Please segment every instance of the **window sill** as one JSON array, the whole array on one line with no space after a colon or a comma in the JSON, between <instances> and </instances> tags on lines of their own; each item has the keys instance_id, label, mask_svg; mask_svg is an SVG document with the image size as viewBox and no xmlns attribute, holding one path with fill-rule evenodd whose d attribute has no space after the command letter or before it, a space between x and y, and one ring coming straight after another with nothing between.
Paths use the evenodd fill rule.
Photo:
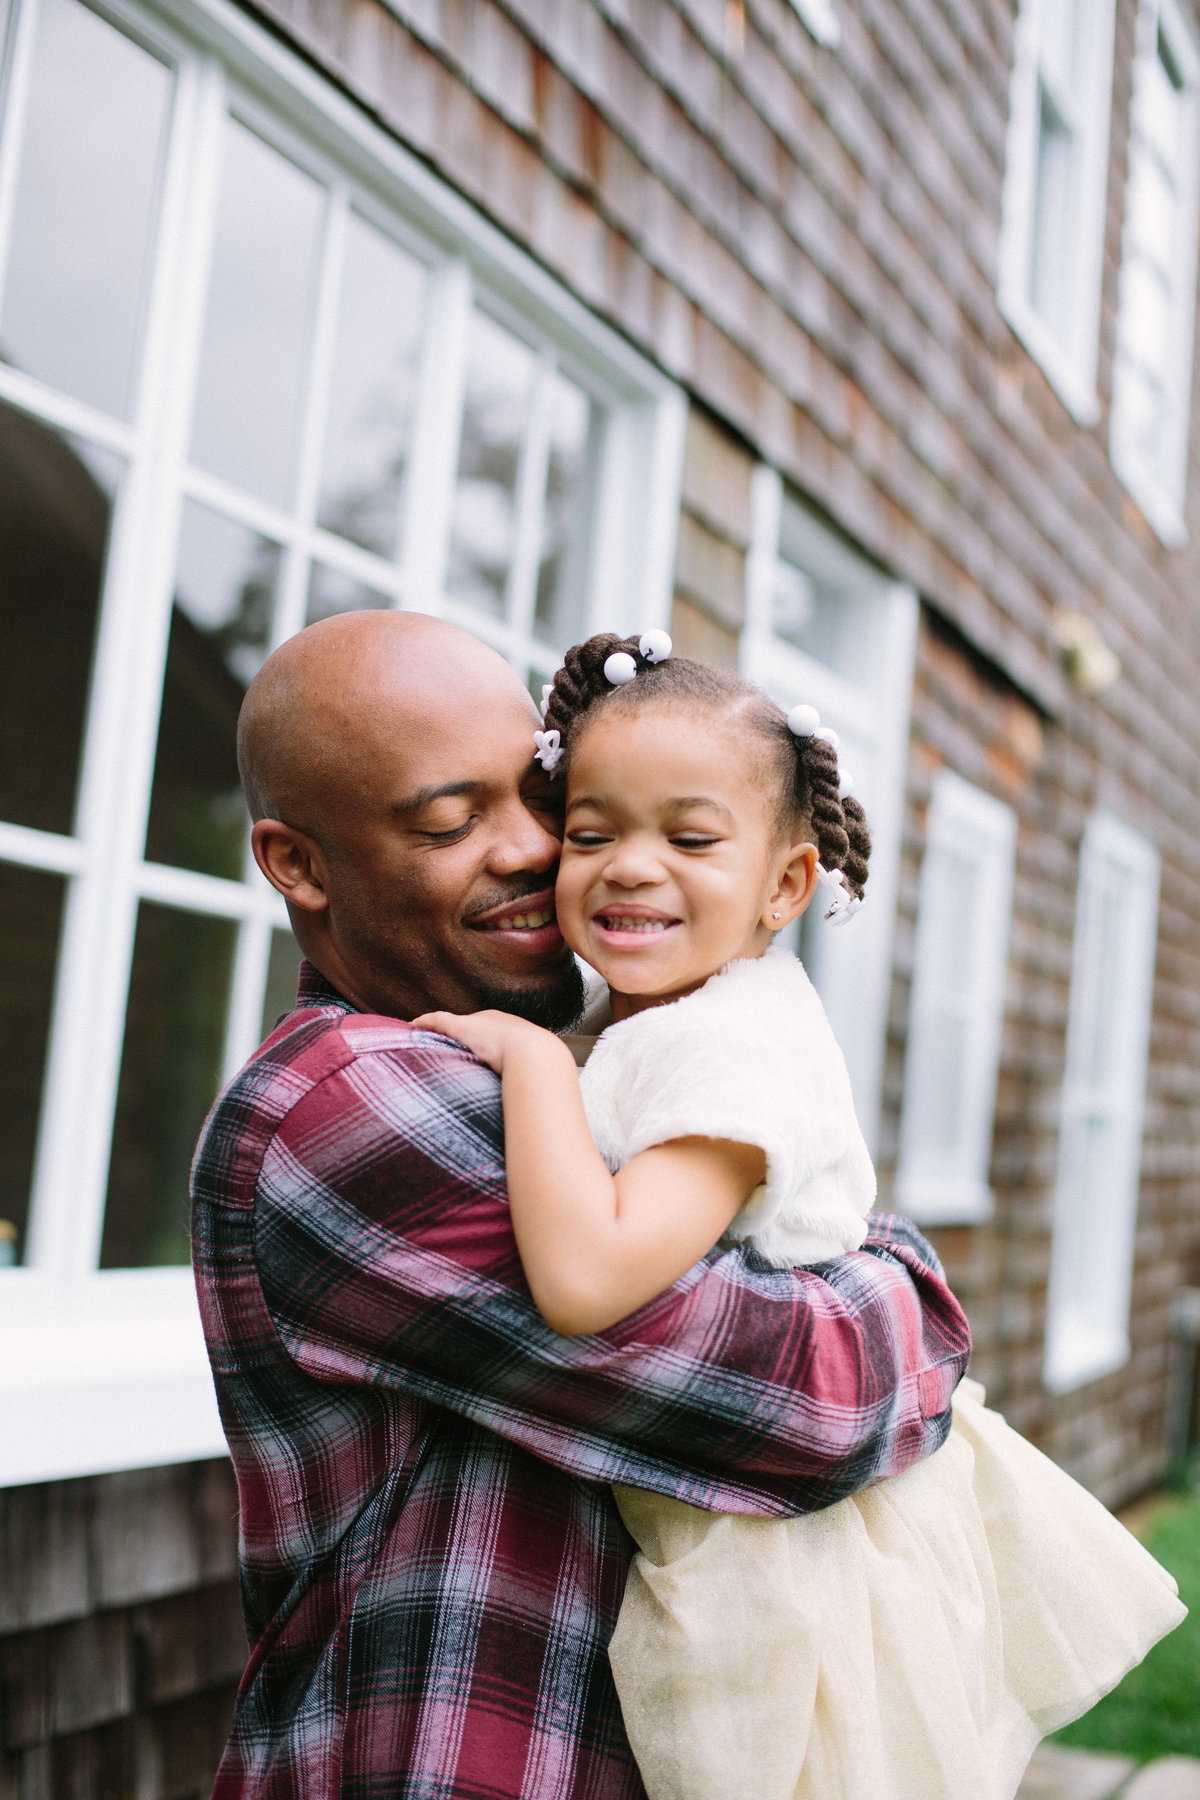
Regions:
<instances>
[{"instance_id":1,"label":"window sill","mask_svg":"<svg viewBox=\"0 0 1200 1800\"><path fill-rule=\"evenodd\" d=\"M1001 313L1044 374L1075 421L1084 428L1094 426L1100 418L1100 407L1093 380L1085 379L1070 361L1022 294L1008 292L1002 286L997 296Z\"/></svg>"},{"instance_id":2,"label":"window sill","mask_svg":"<svg viewBox=\"0 0 1200 1800\"><path fill-rule=\"evenodd\" d=\"M974 1224L985 1222L993 1216L995 1204L993 1192L985 1182L966 1179L939 1180L926 1177L908 1177L898 1173L894 1199L895 1210L922 1226Z\"/></svg>"},{"instance_id":3,"label":"window sill","mask_svg":"<svg viewBox=\"0 0 1200 1800\"><path fill-rule=\"evenodd\" d=\"M0 1486L11 1486L226 1455L190 1272L187 1268L101 1273L75 1283L57 1283L33 1271L16 1270L0 1273Z\"/></svg>"},{"instance_id":4,"label":"window sill","mask_svg":"<svg viewBox=\"0 0 1200 1800\"><path fill-rule=\"evenodd\" d=\"M1071 1392L1122 1368L1129 1359L1130 1347L1127 1336L1103 1334L1070 1324L1048 1339L1043 1372L1043 1384L1049 1393L1059 1395Z\"/></svg>"},{"instance_id":5,"label":"window sill","mask_svg":"<svg viewBox=\"0 0 1200 1800\"><path fill-rule=\"evenodd\" d=\"M1135 502L1164 547L1175 550L1187 543L1187 531L1180 508L1164 497L1156 478L1123 453L1114 433L1110 446L1110 460L1117 477Z\"/></svg>"}]
</instances>

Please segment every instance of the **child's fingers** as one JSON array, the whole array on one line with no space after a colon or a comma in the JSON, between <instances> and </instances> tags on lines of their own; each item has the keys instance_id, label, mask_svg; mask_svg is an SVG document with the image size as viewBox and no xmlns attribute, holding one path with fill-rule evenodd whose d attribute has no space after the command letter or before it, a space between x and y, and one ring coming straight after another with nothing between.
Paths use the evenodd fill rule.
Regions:
<instances>
[{"instance_id":1,"label":"child's fingers","mask_svg":"<svg viewBox=\"0 0 1200 1800\"><path fill-rule=\"evenodd\" d=\"M436 1032L454 1038L459 1041L464 1041L464 1034L462 1029L463 1021L458 1015L443 1011L423 1014L410 1021L414 1028Z\"/></svg>"}]
</instances>

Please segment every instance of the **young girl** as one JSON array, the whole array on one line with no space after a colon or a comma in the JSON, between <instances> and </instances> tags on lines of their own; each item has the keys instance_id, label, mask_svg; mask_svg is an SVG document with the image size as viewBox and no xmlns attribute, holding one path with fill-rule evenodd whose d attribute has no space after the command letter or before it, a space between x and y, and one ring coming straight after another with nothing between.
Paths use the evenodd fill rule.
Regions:
<instances>
[{"instance_id":1,"label":"young girl","mask_svg":"<svg viewBox=\"0 0 1200 1800\"><path fill-rule=\"evenodd\" d=\"M772 942L824 889L839 920L861 903L870 845L861 806L840 792L835 737L803 706L788 716L730 673L671 655L663 632L634 641L598 636L570 651L549 693L537 751L545 766L565 765L567 814L556 910L566 942L607 979L610 1019L580 1076L565 1042L506 1013L433 1014L415 1022L458 1039L501 1074L512 1224L532 1295L549 1325L566 1334L600 1332L653 1300L723 1240L744 1242L782 1270L858 1249L876 1187L841 1056L803 966ZM780 1520L715 1515L638 1489L617 1490L618 1506L638 1546L610 1655L626 1725L651 1800L1011 1800L1037 1738L1087 1709L1185 1615L1171 1579L1101 1505L983 1406L981 1388L965 1381L955 1398L953 1429L941 1450L897 1475L821 1512Z\"/></svg>"}]
</instances>

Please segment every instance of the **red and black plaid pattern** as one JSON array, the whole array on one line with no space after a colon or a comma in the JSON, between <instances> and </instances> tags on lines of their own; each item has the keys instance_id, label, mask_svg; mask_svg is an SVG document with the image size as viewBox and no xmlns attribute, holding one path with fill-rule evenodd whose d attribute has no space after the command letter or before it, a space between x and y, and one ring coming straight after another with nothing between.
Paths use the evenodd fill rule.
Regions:
<instances>
[{"instance_id":1,"label":"red and black plaid pattern","mask_svg":"<svg viewBox=\"0 0 1200 1800\"><path fill-rule=\"evenodd\" d=\"M819 1508L897 1471L941 1444L969 1347L967 1326L928 1246L906 1222L876 1215L864 1250L815 1270L776 1272L749 1251L714 1251L670 1290L604 1336L564 1339L545 1326L529 1298L508 1222L498 1079L459 1046L398 1021L357 1014L306 965L297 1005L215 1105L193 1169L195 1270L213 1372L240 1488L242 1583L251 1654L215 1792L220 1800L627 1800L642 1796L605 1658L632 1552L607 1484L634 1484L719 1511L780 1515Z\"/></svg>"}]
</instances>

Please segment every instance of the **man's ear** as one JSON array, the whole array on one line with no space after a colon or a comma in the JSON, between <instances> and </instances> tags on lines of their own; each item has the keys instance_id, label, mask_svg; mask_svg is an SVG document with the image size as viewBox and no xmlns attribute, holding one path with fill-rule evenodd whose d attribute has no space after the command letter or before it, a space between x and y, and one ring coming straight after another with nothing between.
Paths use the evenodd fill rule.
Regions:
<instances>
[{"instance_id":1,"label":"man's ear","mask_svg":"<svg viewBox=\"0 0 1200 1800\"><path fill-rule=\"evenodd\" d=\"M786 852L781 866L777 868L775 886L762 915L762 923L773 932L779 932L804 912L816 891L818 850L811 842L803 841L791 846Z\"/></svg>"},{"instance_id":2,"label":"man's ear","mask_svg":"<svg viewBox=\"0 0 1200 1800\"><path fill-rule=\"evenodd\" d=\"M323 857L318 845L304 833L275 819L262 819L253 824L251 841L254 857L262 873L289 905L313 914L325 911L328 905Z\"/></svg>"}]
</instances>

